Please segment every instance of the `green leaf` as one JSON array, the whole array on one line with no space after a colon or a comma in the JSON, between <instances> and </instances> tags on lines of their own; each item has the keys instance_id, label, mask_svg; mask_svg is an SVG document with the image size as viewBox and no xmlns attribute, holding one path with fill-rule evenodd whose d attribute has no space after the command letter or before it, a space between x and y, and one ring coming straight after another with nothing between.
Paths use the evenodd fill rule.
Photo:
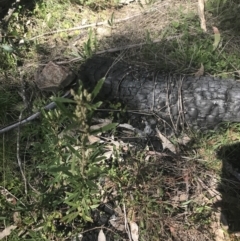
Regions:
<instances>
[{"instance_id":1,"label":"green leaf","mask_svg":"<svg viewBox=\"0 0 240 241\"><path fill-rule=\"evenodd\" d=\"M94 189L98 188L97 183L96 185L93 181L87 180L86 179L86 183L88 187L89 188Z\"/></svg>"},{"instance_id":2,"label":"green leaf","mask_svg":"<svg viewBox=\"0 0 240 241\"><path fill-rule=\"evenodd\" d=\"M86 108L89 110L95 110L99 108L102 104L102 102L98 101L100 102L94 103L89 103L91 104L85 103Z\"/></svg>"},{"instance_id":3,"label":"green leaf","mask_svg":"<svg viewBox=\"0 0 240 241\"><path fill-rule=\"evenodd\" d=\"M62 103L69 103L74 104L77 103L73 100L67 98L59 97L54 97L51 99L55 102Z\"/></svg>"},{"instance_id":4,"label":"green leaf","mask_svg":"<svg viewBox=\"0 0 240 241\"><path fill-rule=\"evenodd\" d=\"M92 218L89 216L85 216L87 215L83 214L81 215L84 220L88 222L93 222Z\"/></svg>"},{"instance_id":5,"label":"green leaf","mask_svg":"<svg viewBox=\"0 0 240 241\"><path fill-rule=\"evenodd\" d=\"M179 26L179 22L175 21L173 21L172 24L174 28L178 28Z\"/></svg>"},{"instance_id":6,"label":"green leaf","mask_svg":"<svg viewBox=\"0 0 240 241\"><path fill-rule=\"evenodd\" d=\"M79 159L82 159L82 157L80 153L76 150L69 144L67 144L68 148L70 149L72 153L76 155Z\"/></svg>"},{"instance_id":7,"label":"green leaf","mask_svg":"<svg viewBox=\"0 0 240 241\"><path fill-rule=\"evenodd\" d=\"M0 45L4 50L11 53L12 51L13 53L13 48L9 45L1 44L3 45Z\"/></svg>"},{"instance_id":8,"label":"green leaf","mask_svg":"<svg viewBox=\"0 0 240 241\"><path fill-rule=\"evenodd\" d=\"M77 208L78 208L80 204L75 202L64 201L64 203L72 207Z\"/></svg>"},{"instance_id":9,"label":"green leaf","mask_svg":"<svg viewBox=\"0 0 240 241\"><path fill-rule=\"evenodd\" d=\"M118 124L119 123L110 123L98 129L94 130L91 131L91 133L92 135L104 132L115 129Z\"/></svg>"},{"instance_id":10,"label":"green leaf","mask_svg":"<svg viewBox=\"0 0 240 241\"><path fill-rule=\"evenodd\" d=\"M67 194L68 196L65 200L64 202L70 202L68 201L75 199L76 197L77 199L79 195L80 194L76 192L74 193L66 192L66 196Z\"/></svg>"},{"instance_id":11,"label":"green leaf","mask_svg":"<svg viewBox=\"0 0 240 241\"><path fill-rule=\"evenodd\" d=\"M91 209L95 209L99 207L99 204L95 204L90 206Z\"/></svg>"},{"instance_id":12,"label":"green leaf","mask_svg":"<svg viewBox=\"0 0 240 241\"><path fill-rule=\"evenodd\" d=\"M114 22L114 11L111 16L111 18L112 19L108 20L108 24L112 27Z\"/></svg>"},{"instance_id":13,"label":"green leaf","mask_svg":"<svg viewBox=\"0 0 240 241\"><path fill-rule=\"evenodd\" d=\"M92 94L92 97L93 99L97 96L101 89L105 81L105 78L103 78L99 80L91 94Z\"/></svg>"},{"instance_id":14,"label":"green leaf","mask_svg":"<svg viewBox=\"0 0 240 241\"><path fill-rule=\"evenodd\" d=\"M98 167L94 166L90 166L88 172L87 173L89 174L94 173L98 173L102 170Z\"/></svg>"},{"instance_id":15,"label":"green leaf","mask_svg":"<svg viewBox=\"0 0 240 241\"><path fill-rule=\"evenodd\" d=\"M63 217L61 220L64 222L66 221L68 223L75 219L78 215L79 217L79 213L77 212L73 212L75 213L71 213Z\"/></svg>"},{"instance_id":16,"label":"green leaf","mask_svg":"<svg viewBox=\"0 0 240 241\"><path fill-rule=\"evenodd\" d=\"M69 172L70 168L68 167L57 167L53 166L55 167L49 167L48 170L49 173L57 173L61 172L67 175L68 176L73 176L71 172Z\"/></svg>"},{"instance_id":17,"label":"green leaf","mask_svg":"<svg viewBox=\"0 0 240 241\"><path fill-rule=\"evenodd\" d=\"M221 36L219 30L215 27L213 27L214 33L214 40L213 47L213 51L218 48L219 44L221 40Z\"/></svg>"}]
</instances>

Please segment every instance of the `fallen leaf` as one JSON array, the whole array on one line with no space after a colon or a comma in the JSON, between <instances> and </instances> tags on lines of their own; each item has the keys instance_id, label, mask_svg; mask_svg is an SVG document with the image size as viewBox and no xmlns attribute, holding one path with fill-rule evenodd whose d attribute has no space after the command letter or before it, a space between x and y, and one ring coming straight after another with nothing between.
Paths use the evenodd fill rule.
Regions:
<instances>
[{"instance_id":1,"label":"fallen leaf","mask_svg":"<svg viewBox=\"0 0 240 241\"><path fill-rule=\"evenodd\" d=\"M113 215L111 219L109 221L112 226L116 229L121 232L125 232L125 226L124 215L121 208L119 206L114 209L114 210L117 215L118 216Z\"/></svg>"},{"instance_id":2,"label":"fallen leaf","mask_svg":"<svg viewBox=\"0 0 240 241\"><path fill-rule=\"evenodd\" d=\"M131 222L129 223L130 227L131 235L133 241L138 241L139 237L138 229L138 225L134 222Z\"/></svg>"},{"instance_id":3,"label":"fallen leaf","mask_svg":"<svg viewBox=\"0 0 240 241\"><path fill-rule=\"evenodd\" d=\"M175 227L169 226L169 229L172 235L176 241L180 241L180 240L177 235L174 228Z\"/></svg>"},{"instance_id":4,"label":"fallen leaf","mask_svg":"<svg viewBox=\"0 0 240 241\"><path fill-rule=\"evenodd\" d=\"M184 202L188 200L188 196L184 193L177 193L177 195L172 197L171 200L174 202Z\"/></svg>"},{"instance_id":5,"label":"fallen leaf","mask_svg":"<svg viewBox=\"0 0 240 241\"><path fill-rule=\"evenodd\" d=\"M106 159L110 159L112 157L113 153L113 151L108 151L103 154L103 155Z\"/></svg>"},{"instance_id":6,"label":"fallen leaf","mask_svg":"<svg viewBox=\"0 0 240 241\"><path fill-rule=\"evenodd\" d=\"M127 220L132 220L130 221L134 222L136 218L135 215L134 209L132 208L133 207L129 208L127 216Z\"/></svg>"},{"instance_id":7,"label":"fallen leaf","mask_svg":"<svg viewBox=\"0 0 240 241\"><path fill-rule=\"evenodd\" d=\"M8 227L3 230L0 234L0 239L2 239L10 235L12 230L16 229L18 227L14 225L12 225Z\"/></svg>"},{"instance_id":8,"label":"fallen leaf","mask_svg":"<svg viewBox=\"0 0 240 241\"><path fill-rule=\"evenodd\" d=\"M89 135L88 138L88 139L91 145L92 144L98 142L102 141L101 140L100 138L93 135Z\"/></svg>"},{"instance_id":9,"label":"fallen leaf","mask_svg":"<svg viewBox=\"0 0 240 241\"><path fill-rule=\"evenodd\" d=\"M161 139L162 143L163 149L167 149L176 154L176 149L174 145L162 134L161 133L158 129L159 128L156 128L156 132L157 132L159 138Z\"/></svg>"},{"instance_id":10,"label":"fallen leaf","mask_svg":"<svg viewBox=\"0 0 240 241\"><path fill-rule=\"evenodd\" d=\"M207 31L206 24L206 22L204 12L204 0L198 0L198 12L201 23L201 29L205 32Z\"/></svg>"},{"instance_id":11,"label":"fallen leaf","mask_svg":"<svg viewBox=\"0 0 240 241\"><path fill-rule=\"evenodd\" d=\"M101 229L98 235L98 241L106 241L106 237L102 229Z\"/></svg>"},{"instance_id":12,"label":"fallen leaf","mask_svg":"<svg viewBox=\"0 0 240 241\"><path fill-rule=\"evenodd\" d=\"M90 126L90 130L97 130L102 128L109 124L110 123L101 123L94 125Z\"/></svg>"},{"instance_id":13,"label":"fallen leaf","mask_svg":"<svg viewBox=\"0 0 240 241\"><path fill-rule=\"evenodd\" d=\"M121 232L125 232L125 227L124 223L121 219L115 218L110 220L109 219L110 224L117 230Z\"/></svg>"},{"instance_id":14,"label":"fallen leaf","mask_svg":"<svg viewBox=\"0 0 240 241\"><path fill-rule=\"evenodd\" d=\"M140 137L145 137L145 136L144 132L136 128L129 124L125 123L123 124L119 124L118 127L119 127L130 130L132 131Z\"/></svg>"},{"instance_id":15,"label":"fallen leaf","mask_svg":"<svg viewBox=\"0 0 240 241\"><path fill-rule=\"evenodd\" d=\"M20 212L14 212L13 215L13 219L15 224L20 224L21 222L21 217Z\"/></svg>"}]
</instances>

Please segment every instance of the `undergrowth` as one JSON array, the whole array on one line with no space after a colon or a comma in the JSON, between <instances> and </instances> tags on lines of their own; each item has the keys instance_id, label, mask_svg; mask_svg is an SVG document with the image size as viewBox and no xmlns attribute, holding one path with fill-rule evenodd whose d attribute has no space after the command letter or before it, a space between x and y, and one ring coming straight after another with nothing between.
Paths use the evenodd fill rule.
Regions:
<instances>
[{"instance_id":1,"label":"undergrowth","mask_svg":"<svg viewBox=\"0 0 240 241\"><path fill-rule=\"evenodd\" d=\"M55 97L58 109L42 113L42 119L1 136L0 147L0 188L1 194L0 209L1 231L12 225L16 226L6 240L69 240L81 233L94 222L92 213L101 203L111 201L115 206L127 208L127 219L138 224L140 231L140 240L173 240L180 236L186 238L203 234L212 238L212 215L215 211L215 196L211 196L211 190L223 190L224 202L230 213L238 212L238 206L234 211L228 207L237 203L238 194L234 193L235 180L228 179L223 173L224 160L232 155L232 146L239 142L239 124L224 124L219 129L203 133L194 133L190 144L186 147L178 146L180 152L178 157L156 152L147 145L142 149L117 140L118 130L114 123L92 128L95 123L96 111L103 103L94 101L103 82L102 80L91 94L81 87L72 100ZM2 127L18 119L21 112L24 108L19 93L20 80L25 79L30 88L34 88L33 73L37 66L50 60L58 61L62 59L77 71L78 65L69 61L73 58L85 59L100 51L104 51L103 46L115 47L119 43L127 46L141 42L146 43L140 47L113 52L129 62L166 72L194 74L203 66L205 74L216 75L223 77L239 78L239 27L237 22L239 9L238 1L210 0L206 2L207 33L202 32L196 11L188 1L176 2L176 7L170 4L166 9L166 24L159 12L159 6L150 1L140 7L149 22L149 28L136 25L130 31L114 40L100 35L96 27L70 31L68 29L79 25L92 24L99 20L108 22L106 29L114 34L119 25L115 21L111 8L119 7L119 2L102 0L96 1L85 0L61 1L50 1L37 1L32 9L20 6L11 17L1 43L0 55L3 60L0 64L1 87L0 92L0 123ZM216 26L220 33L220 42L215 47L212 26ZM115 229L114 233L116 240L121 240ZM114 119L115 115L111 112L107 118ZM8 88L10 79L14 88ZM154 25L155 18L160 26ZM234 235L231 240L238 240ZM36 106L36 98L32 104ZM222 148L229 145L230 149ZM120 109L117 104L114 109Z\"/></svg>"}]
</instances>

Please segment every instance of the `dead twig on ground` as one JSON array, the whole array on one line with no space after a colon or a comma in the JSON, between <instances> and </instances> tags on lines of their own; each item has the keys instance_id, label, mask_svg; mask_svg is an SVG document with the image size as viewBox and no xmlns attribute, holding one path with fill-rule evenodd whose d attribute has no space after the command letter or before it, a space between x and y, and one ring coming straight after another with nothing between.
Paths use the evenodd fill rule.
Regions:
<instances>
[{"instance_id":1,"label":"dead twig on ground","mask_svg":"<svg viewBox=\"0 0 240 241\"><path fill-rule=\"evenodd\" d=\"M87 28L100 26L105 25L109 25L108 21L102 21L104 22L95 23L81 26L65 29L61 29L49 32L39 35L36 36L29 39L29 41L35 40L35 39L50 35L63 32L68 32L72 31L79 30ZM139 16L141 14L136 14L138 15L134 15L130 17L122 18L124 19L115 20L114 23L119 23L125 21L126 21L135 17Z\"/></svg>"}]
</instances>

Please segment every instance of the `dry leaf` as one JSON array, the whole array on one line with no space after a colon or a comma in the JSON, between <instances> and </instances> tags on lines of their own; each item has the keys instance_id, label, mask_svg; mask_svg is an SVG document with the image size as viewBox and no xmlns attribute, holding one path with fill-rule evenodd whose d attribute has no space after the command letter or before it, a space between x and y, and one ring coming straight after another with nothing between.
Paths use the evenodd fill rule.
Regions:
<instances>
[{"instance_id":1,"label":"dry leaf","mask_svg":"<svg viewBox=\"0 0 240 241\"><path fill-rule=\"evenodd\" d=\"M109 220L109 221L112 226L117 230L121 232L125 232L125 227L124 220L122 218L118 218L116 217Z\"/></svg>"},{"instance_id":2,"label":"dry leaf","mask_svg":"<svg viewBox=\"0 0 240 241\"><path fill-rule=\"evenodd\" d=\"M0 239L2 239L10 235L12 230L16 229L18 227L14 225L12 225L8 227L3 230L0 234Z\"/></svg>"},{"instance_id":3,"label":"dry leaf","mask_svg":"<svg viewBox=\"0 0 240 241\"><path fill-rule=\"evenodd\" d=\"M91 145L92 144L98 142L102 141L101 140L100 138L92 135L90 135L89 134L88 139Z\"/></svg>"},{"instance_id":4,"label":"dry leaf","mask_svg":"<svg viewBox=\"0 0 240 241\"><path fill-rule=\"evenodd\" d=\"M98 130L110 124L111 123L101 123L94 125L90 126L90 130L94 131L92 130Z\"/></svg>"},{"instance_id":5,"label":"dry leaf","mask_svg":"<svg viewBox=\"0 0 240 241\"><path fill-rule=\"evenodd\" d=\"M135 213L133 208L131 208L133 207L129 208L127 216L127 220L132 220L130 221L134 222L136 217L135 218Z\"/></svg>"},{"instance_id":6,"label":"dry leaf","mask_svg":"<svg viewBox=\"0 0 240 241\"><path fill-rule=\"evenodd\" d=\"M159 128L156 128L156 132L157 132L159 138L161 139L162 143L163 149L167 149L176 154L176 149L174 145L162 134L161 133L158 129Z\"/></svg>"},{"instance_id":7,"label":"dry leaf","mask_svg":"<svg viewBox=\"0 0 240 241\"><path fill-rule=\"evenodd\" d=\"M176 241L180 241L181 240L177 237L179 236L177 235L173 226L169 226L169 229L172 235Z\"/></svg>"},{"instance_id":8,"label":"dry leaf","mask_svg":"<svg viewBox=\"0 0 240 241\"><path fill-rule=\"evenodd\" d=\"M170 199L174 202L184 202L188 200L188 198L187 194L183 193L180 193Z\"/></svg>"},{"instance_id":9,"label":"dry leaf","mask_svg":"<svg viewBox=\"0 0 240 241\"><path fill-rule=\"evenodd\" d=\"M114 209L115 213L117 213L118 216L122 217L124 215L121 208L118 206Z\"/></svg>"},{"instance_id":10,"label":"dry leaf","mask_svg":"<svg viewBox=\"0 0 240 241\"><path fill-rule=\"evenodd\" d=\"M14 212L13 215L13 219L15 224L20 224L21 222L21 217L20 212Z\"/></svg>"},{"instance_id":11,"label":"dry leaf","mask_svg":"<svg viewBox=\"0 0 240 241\"><path fill-rule=\"evenodd\" d=\"M106 237L102 229L101 229L98 235L98 241L106 241Z\"/></svg>"},{"instance_id":12,"label":"dry leaf","mask_svg":"<svg viewBox=\"0 0 240 241\"><path fill-rule=\"evenodd\" d=\"M115 213L117 213L118 216L116 218L115 214L109 221L112 226L116 229L121 232L125 232L125 226L124 215L121 208L119 206L114 209Z\"/></svg>"},{"instance_id":13,"label":"dry leaf","mask_svg":"<svg viewBox=\"0 0 240 241\"><path fill-rule=\"evenodd\" d=\"M103 155L106 159L110 159L112 157L113 153L113 151L108 151L103 154Z\"/></svg>"},{"instance_id":14,"label":"dry leaf","mask_svg":"<svg viewBox=\"0 0 240 241\"><path fill-rule=\"evenodd\" d=\"M118 127L119 127L130 130L132 131L140 137L145 137L145 136L144 132L136 128L129 124L125 123L123 124L119 124Z\"/></svg>"},{"instance_id":15,"label":"dry leaf","mask_svg":"<svg viewBox=\"0 0 240 241\"><path fill-rule=\"evenodd\" d=\"M138 229L138 225L134 222L131 222L129 223L130 227L131 235L133 241L138 241L139 237Z\"/></svg>"},{"instance_id":16,"label":"dry leaf","mask_svg":"<svg viewBox=\"0 0 240 241\"><path fill-rule=\"evenodd\" d=\"M198 0L198 12L201 23L201 29L205 32L207 31L206 24L206 22L204 12L204 0Z\"/></svg>"},{"instance_id":17,"label":"dry leaf","mask_svg":"<svg viewBox=\"0 0 240 241\"><path fill-rule=\"evenodd\" d=\"M204 75L204 67L202 63L201 62L201 67L199 69L195 74L195 77L200 77Z\"/></svg>"},{"instance_id":18,"label":"dry leaf","mask_svg":"<svg viewBox=\"0 0 240 241\"><path fill-rule=\"evenodd\" d=\"M146 155L147 154L145 158L145 161L149 161L150 158L154 156L157 157L165 157L169 156L169 155L165 153L161 153L156 151L146 151Z\"/></svg>"}]
</instances>

